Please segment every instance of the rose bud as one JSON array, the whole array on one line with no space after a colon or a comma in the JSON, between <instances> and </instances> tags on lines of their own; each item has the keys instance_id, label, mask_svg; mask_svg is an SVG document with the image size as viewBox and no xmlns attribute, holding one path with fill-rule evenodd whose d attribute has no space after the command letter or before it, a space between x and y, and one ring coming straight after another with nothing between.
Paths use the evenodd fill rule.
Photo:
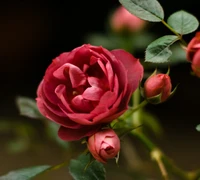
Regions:
<instances>
[{"instance_id":1,"label":"rose bud","mask_svg":"<svg viewBox=\"0 0 200 180\"><path fill-rule=\"evenodd\" d=\"M191 67L193 71L194 74L198 77L200 77L200 32L197 32L195 36L189 43L187 47L187 57L188 61L192 62L191 63Z\"/></svg>"},{"instance_id":2,"label":"rose bud","mask_svg":"<svg viewBox=\"0 0 200 180\"><path fill-rule=\"evenodd\" d=\"M187 47L187 60L191 62L192 62L195 55L200 49L200 32L197 32L194 38L192 38L192 39L189 43Z\"/></svg>"},{"instance_id":3,"label":"rose bud","mask_svg":"<svg viewBox=\"0 0 200 180\"><path fill-rule=\"evenodd\" d=\"M120 32L124 31L133 32L141 30L144 26L146 22L143 20L132 14L122 6L121 6L116 9L116 10L112 15L110 19L110 24L112 29L116 32Z\"/></svg>"},{"instance_id":4,"label":"rose bud","mask_svg":"<svg viewBox=\"0 0 200 180\"><path fill-rule=\"evenodd\" d=\"M167 100L171 94L172 86L170 76L166 74L160 74L162 73L153 75L154 74L147 79L144 84L144 95L147 100L151 103L156 104L163 102Z\"/></svg>"},{"instance_id":5,"label":"rose bud","mask_svg":"<svg viewBox=\"0 0 200 180\"><path fill-rule=\"evenodd\" d=\"M195 75L200 78L200 50L198 50L195 54L192 61L191 66L192 69L194 74Z\"/></svg>"},{"instance_id":6,"label":"rose bud","mask_svg":"<svg viewBox=\"0 0 200 180\"><path fill-rule=\"evenodd\" d=\"M61 139L68 141L72 141L93 135L96 132L104 125L109 123L124 113L128 108L128 104L132 94L138 86L143 76L143 68L138 59L137 59L127 52L119 49L110 51L100 46L93 46L89 44L85 44L76 48L70 52L66 52L56 57L46 70L43 79L39 85L37 92L37 106L42 115L60 125L58 134Z\"/></svg>"},{"instance_id":7,"label":"rose bud","mask_svg":"<svg viewBox=\"0 0 200 180\"><path fill-rule=\"evenodd\" d=\"M88 142L87 145L90 152L96 160L100 161L98 162L106 163L108 159L112 159L112 158L116 157L120 149L120 141L116 133L111 129L105 129L100 131L99 131L93 135L88 138Z\"/></svg>"}]
</instances>

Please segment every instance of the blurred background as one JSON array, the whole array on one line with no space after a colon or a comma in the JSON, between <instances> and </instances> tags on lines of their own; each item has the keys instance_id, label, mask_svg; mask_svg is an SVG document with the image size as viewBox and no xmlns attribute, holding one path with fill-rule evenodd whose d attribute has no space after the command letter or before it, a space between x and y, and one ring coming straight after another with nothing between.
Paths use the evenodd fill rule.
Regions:
<instances>
[{"instance_id":1,"label":"blurred background","mask_svg":"<svg viewBox=\"0 0 200 180\"><path fill-rule=\"evenodd\" d=\"M34 99L36 96L36 89L43 76L46 69L53 59L61 53L66 51L70 51L76 47L86 43L86 37L90 34L97 32L106 33L106 26L109 14L120 5L117 0L87 1L69 1L65 0L49 1L41 1L9 0L0 2L0 83L1 81L0 105L0 175L4 174L11 170L19 168L43 164L47 164L54 165L62 162L64 158L72 158L68 151L63 150L59 145L44 137L43 128L43 124L41 121L20 116L16 104L16 96L22 96L29 97ZM149 105L145 108L156 115L164 130L164 137L160 138L153 137L162 149L181 167L189 170L200 167L200 160L199 156L200 148L200 133L196 131L197 124L200 124L199 109L200 105L200 79L191 75L190 63L183 63L171 68L171 76L174 87L180 82L177 91L173 97L169 101L157 106L153 105ZM163 0L159 0L164 9L166 18L174 12L182 9L191 13L200 19L200 14L198 8L200 4L198 0L183 1ZM33 143L31 148L19 149L25 146L15 142L16 129L22 138L29 138L26 131L18 130L19 124L28 124L28 128L33 128L37 130L31 138L29 143ZM159 36L172 33L160 23L152 24L148 30ZM66 179L67 173L67 168L64 168L42 178L45 179ZM159 170L154 167L149 177L159 177ZM195 35L195 32L184 37L187 42ZM111 170L108 179L112 179L114 175ZM142 153L148 161L148 155ZM33 148L35 142L38 148ZM21 147L16 150L16 144ZM127 176L123 175L127 179L131 178ZM139 56L139 53L137 58L144 58ZM77 157L73 153L72 157ZM139 147L141 145L136 143Z\"/></svg>"}]
</instances>

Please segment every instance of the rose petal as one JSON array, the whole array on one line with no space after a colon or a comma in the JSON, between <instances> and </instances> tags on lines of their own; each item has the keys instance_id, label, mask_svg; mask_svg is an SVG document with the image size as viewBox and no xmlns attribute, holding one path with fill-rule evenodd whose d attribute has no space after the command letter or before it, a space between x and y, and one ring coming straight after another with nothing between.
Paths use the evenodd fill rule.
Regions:
<instances>
[{"instance_id":1,"label":"rose petal","mask_svg":"<svg viewBox=\"0 0 200 180\"><path fill-rule=\"evenodd\" d=\"M95 135L91 136L88 138L88 141L87 146L89 150L92 154L93 157L97 160L103 163L106 163L106 161L102 158L100 156L98 152L97 151L99 150L96 149L95 138L96 140Z\"/></svg>"},{"instance_id":2,"label":"rose petal","mask_svg":"<svg viewBox=\"0 0 200 180\"><path fill-rule=\"evenodd\" d=\"M109 59L112 66L113 70L117 76L119 85L119 92L125 92L123 93L127 92L128 79L127 76L127 71L121 61L116 57L115 56L112 52L111 50L111 52L106 49L103 49L104 53L105 56ZM125 101L127 101L126 99Z\"/></svg>"},{"instance_id":3,"label":"rose petal","mask_svg":"<svg viewBox=\"0 0 200 180\"><path fill-rule=\"evenodd\" d=\"M66 63L60 67L55 71L53 72L53 76L56 78L60 80L66 81L68 78L67 79L65 75L64 71L65 73L65 68L67 68L67 63Z\"/></svg>"},{"instance_id":4,"label":"rose petal","mask_svg":"<svg viewBox=\"0 0 200 180\"><path fill-rule=\"evenodd\" d=\"M84 64L89 64L89 60L92 54L91 54L89 46L90 48L90 46L85 44L72 50L69 54L67 58L67 63L73 64L74 65L78 67L80 67L80 69L82 69L81 66L82 68Z\"/></svg>"},{"instance_id":5,"label":"rose petal","mask_svg":"<svg viewBox=\"0 0 200 180\"><path fill-rule=\"evenodd\" d=\"M87 113L66 113L67 116L73 121L79 124L84 125L92 125L94 124L93 119L94 115L90 113L89 114Z\"/></svg>"},{"instance_id":6,"label":"rose petal","mask_svg":"<svg viewBox=\"0 0 200 180\"><path fill-rule=\"evenodd\" d=\"M95 101L99 101L102 96L104 93L104 92L101 88L94 86L92 87L90 87L85 90L82 95L83 97L84 98L88 100Z\"/></svg>"},{"instance_id":7,"label":"rose petal","mask_svg":"<svg viewBox=\"0 0 200 180\"><path fill-rule=\"evenodd\" d=\"M81 126L81 128L79 129L72 129L66 128L62 126L59 128L58 135L62 140L69 141L74 141L82 139L84 137L93 135L93 134L99 130L100 126L98 125L96 126Z\"/></svg>"},{"instance_id":8,"label":"rose petal","mask_svg":"<svg viewBox=\"0 0 200 180\"><path fill-rule=\"evenodd\" d=\"M60 82L54 78L55 79L51 79L51 81L47 80L47 79L46 77L43 81L43 85L42 88L43 92L45 95L45 96L48 100L49 101L53 104L58 104L60 100L58 98L55 93L56 86L57 87L60 83Z\"/></svg>"},{"instance_id":9,"label":"rose petal","mask_svg":"<svg viewBox=\"0 0 200 180\"><path fill-rule=\"evenodd\" d=\"M70 106L69 103L68 101L67 103L66 96L67 98L66 91L66 86L62 84L61 84L57 86L55 90L55 93L57 96L61 101L64 106L64 107L59 103L57 104L58 106L63 108L68 112L73 112L73 111Z\"/></svg>"},{"instance_id":10,"label":"rose petal","mask_svg":"<svg viewBox=\"0 0 200 180\"><path fill-rule=\"evenodd\" d=\"M61 117L56 115L45 106L42 99L38 98L36 99L37 101L37 105L42 115L51 120L65 127L67 127L73 129L79 129L81 125L74 122L69 119L70 118L65 117Z\"/></svg>"},{"instance_id":11,"label":"rose petal","mask_svg":"<svg viewBox=\"0 0 200 180\"><path fill-rule=\"evenodd\" d=\"M60 109L58 105L52 104L46 97L43 91L42 90L41 86L39 86L37 94L38 94L38 98L35 100L41 99L41 101L46 107L48 109L54 113L55 115L64 117L66 116L65 113L63 113L61 109Z\"/></svg>"},{"instance_id":12,"label":"rose petal","mask_svg":"<svg viewBox=\"0 0 200 180\"><path fill-rule=\"evenodd\" d=\"M88 113L94 108L92 102L84 98L83 97L82 95L78 95L74 97L71 102L73 103L71 104L75 107L74 108L81 112L87 113L88 111Z\"/></svg>"},{"instance_id":13,"label":"rose petal","mask_svg":"<svg viewBox=\"0 0 200 180\"><path fill-rule=\"evenodd\" d=\"M100 60L97 61L97 62L99 66L102 70L107 77L107 75L106 69L104 63Z\"/></svg>"},{"instance_id":14,"label":"rose petal","mask_svg":"<svg viewBox=\"0 0 200 180\"><path fill-rule=\"evenodd\" d=\"M96 56L91 56L90 59L90 65L91 65L95 64L98 60L100 58L94 57Z\"/></svg>"},{"instance_id":15,"label":"rose petal","mask_svg":"<svg viewBox=\"0 0 200 180\"><path fill-rule=\"evenodd\" d=\"M117 59L121 61L127 71L128 85L127 93L128 97L133 93L138 86L141 80L142 80L143 74L143 67L140 63L138 59L134 58L131 54L123 50L112 50L111 53L114 54Z\"/></svg>"},{"instance_id":16,"label":"rose petal","mask_svg":"<svg viewBox=\"0 0 200 180\"><path fill-rule=\"evenodd\" d=\"M113 84L114 79L114 75L112 67L109 61L106 63L106 76L107 76L110 89L113 90L113 86L114 82Z\"/></svg>"}]
</instances>

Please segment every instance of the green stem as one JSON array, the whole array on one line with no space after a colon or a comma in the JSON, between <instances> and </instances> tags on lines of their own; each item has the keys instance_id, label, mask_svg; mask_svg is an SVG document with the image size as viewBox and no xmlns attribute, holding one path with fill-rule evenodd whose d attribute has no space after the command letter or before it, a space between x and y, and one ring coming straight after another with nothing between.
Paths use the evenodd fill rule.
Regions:
<instances>
[{"instance_id":1,"label":"green stem","mask_svg":"<svg viewBox=\"0 0 200 180\"><path fill-rule=\"evenodd\" d=\"M138 105L134 106L136 107L130 108L129 107L130 113L131 114L136 111L142 108L148 104L148 102L149 101L145 100L143 101Z\"/></svg>"},{"instance_id":2,"label":"green stem","mask_svg":"<svg viewBox=\"0 0 200 180\"><path fill-rule=\"evenodd\" d=\"M156 161L159 167L161 172L164 179L167 180L169 179L168 176L167 172L165 168L166 168L175 175L180 178L184 180L198 180L196 179L200 178L200 169L195 171L185 171L178 167L177 166L174 162L161 151L145 134L140 131L139 132L136 128L133 132L132 130L132 134L144 144L150 152L151 156L152 159Z\"/></svg>"},{"instance_id":3,"label":"green stem","mask_svg":"<svg viewBox=\"0 0 200 180\"><path fill-rule=\"evenodd\" d=\"M177 36L184 46L188 46L187 45L186 41L182 38L182 35L178 33L170 26L163 20L161 22L172 32Z\"/></svg>"},{"instance_id":4,"label":"green stem","mask_svg":"<svg viewBox=\"0 0 200 180\"><path fill-rule=\"evenodd\" d=\"M135 107L130 111L132 114L133 120L133 124L134 126L138 126L141 125L140 120L141 119L140 114L140 110L141 106L140 101L140 90L141 89L137 88L133 95L133 100L132 98L133 103L133 107Z\"/></svg>"}]
</instances>

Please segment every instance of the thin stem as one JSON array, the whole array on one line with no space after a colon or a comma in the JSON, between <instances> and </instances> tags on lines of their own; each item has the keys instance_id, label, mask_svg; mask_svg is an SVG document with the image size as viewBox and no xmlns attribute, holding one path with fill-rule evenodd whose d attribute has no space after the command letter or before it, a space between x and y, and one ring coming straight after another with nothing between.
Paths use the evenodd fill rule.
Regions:
<instances>
[{"instance_id":1,"label":"thin stem","mask_svg":"<svg viewBox=\"0 0 200 180\"><path fill-rule=\"evenodd\" d=\"M180 168L168 157L162 152L161 151L145 134L140 131L139 132L136 128L132 133L135 137L139 139L147 148L150 152L152 159L156 161L159 167L161 172L164 179L167 180L169 179L168 174L166 170L166 168L175 175L180 178L184 180L198 180L196 179L200 178L200 169L193 171L185 171Z\"/></svg>"},{"instance_id":2,"label":"thin stem","mask_svg":"<svg viewBox=\"0 0 200 180\"><path fill-rule=\"evenodd\" d=\"M128 109L128 111L126 112L125 117L129 117L130 115L134 115L133 119L134 119L134 117L136 118L137 115L134 115L134 114L136 114L136 111L138 111L140 108L142 108L148 104L148 101L147 100L142 101L139 105L135 105L133 108L131 107Z\"/></svg>"},{"instance_id":3,"label":"thin stem","mask_svg":"<svg viewBox=\"0 0 200 180\"><path fill-rule=\"evenodd\" d=\"M140 111L141 105L139 108L140 100L140 92L139 88L137 88L133 95L133 100L132 98L134 110L131 111L133 119L133 125L137 126L141 124L140 121L141 117L140 119ZM135 111L137 112L134 112Z\"/></svg>"},{"instance_id":4,"label":"thin stem","mask_svg":"<svg viewBox=\"0 0 200 180\"><path fill-rule=\"evenodd\" d=\"M148 104L148 102L149 101L145 100L143 101L139 104L135 106L134 107L129 109L131 113L135 112L136 111L141 108L142 108Z\"/></svg>"},{"instance_id":5,"label":"thin stem","mask_svg":"<svg viewBox=\"0 0 200 180\"><path fill-rule=\"evenodd\" d=\"M181 37L183 36L178 33L170 26L163 20L161 22L172 32L177 36L178 36L179 40L181 41L184 46L188 46L187 45L186 41Z\"/></svg>"},{"instance_id":6,"label":"thin stem","mask_svg":"<svg viewBox=\"0 0 200 180\"><path fill-rule=\"evenodd\" d=\"M169 180L168 174L164 164L162 160L162 154L159 149L154 149L151 153L151 155L152 159L156 161L163 177L164 179L165 180Z\"/></svg>"},{"instance_id":7,"label":"thin stem","mask_svg":"<svg viewBox=\"0 0 200 180\"><path fill-rule=\"evenodd\" d=\"M34 177L39 176L50 171L56 170L68 165L69 163L69 161L65 161L60 164L55 165L50 167L44 171L36 175L36 176Z\"/></svg>"}]
</instances>

